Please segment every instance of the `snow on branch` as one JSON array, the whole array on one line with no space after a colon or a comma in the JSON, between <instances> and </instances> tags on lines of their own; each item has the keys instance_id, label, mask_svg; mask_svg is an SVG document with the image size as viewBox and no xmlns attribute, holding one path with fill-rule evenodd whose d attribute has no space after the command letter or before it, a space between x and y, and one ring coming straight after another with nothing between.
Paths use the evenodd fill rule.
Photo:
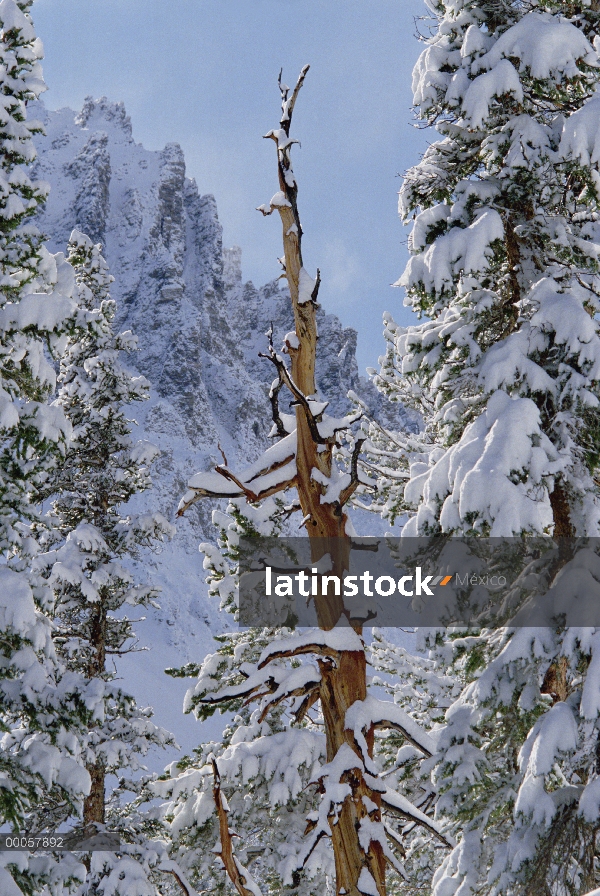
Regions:
<instances>
[{"instance_id":1,"label":"snow on branch","mask_svg":"<svg viewBox=\"0 0 600 896\"><path fill-rule=\"evenodd\" d=\"M316 318L317 300L321 279L319 269L314 280L303 267L300 247L302 232L297 205L298 187L292 171L290 153L294 141L289 136L294 107L309 67L304 66L292 92L279 78L282 108L279 127L264 135L277 144L279 188L268 205L259 209L266 215L278 210L283 226L284 258L280 259L289 285L296 329L285 335L283 352L290 357L290 366L273 345L273 326L268 333L268 350L258 355L270 361L277 371L277 379L273 381L269 394L273 424L270 435L280 438L277 444L263 454L253 467L239 473L230 470L226 462L209 473L199 473L190 479L178 511L180 516L200 498L245 498L250 505L293 487L297 488L305 520L312 519L314 532L336 530L345 517L340 511L354 494L359 484L370 484L359 474L359 456L364 440L355 441L349 473L339 474L332 460L332 452L338 441L338 433L346 431L363 416L363 408L339 418L326 415L327 402L317 400L315 377L317 334ZM284 386L291 395L294 414L283 414L280 410L280 393ZM302 456L297 460L297 430L301 431ZM322 488L316 489L309 478L318 481ZM312 501L318 505L309 509L308 504Z\"/></svg>"},{"instance_id":2,"label":"snow on branch","mask_svg":"<svg viewBox=\"0 0 600 896\"><path fill-rule=\"evenodd\" d=\"M349 798L362 803L364 814L360 814L357 820L357 831L360 844L366 859L374 855L373 847L379 848L387 861L402 877L406 878L406 872L389 847L386 836L386 827L382 822L380 805L363 791L365 787L374 797L386 789L376 779L366 773L363 759L345 742L339 749L332 761L322 766L312 778L312 783L318 785L322 796L318 809L308 815L306 833L311 835L301 855L299 865L304 865L322 838L331 836L331 824L337 824L342 805ZM358 887L359 891L365 894L379 894L368 864L362 866L359 882L368 879L370 889ZM423 814L415 809L416 816Z\"/></svg>"},{"instance_id":3,"label":"snow on branch","mask_svg":"<svg viewBox=\"0 0 600 896\"><path fill-rule=\"evenodd\" d=\"M311 835L298 859L300 867L304 866L320 840L324 837L331 837L330 816L337 817L342 804L352 793L352 788L349 782L341 779L354 770L360 771L362 764L360 757L354 752L348 744L344 744L338 751L332 762L322 766L310 783L318 784L323 794L318 810L307 815L307 824L306 833Z\"/></svg>"},{"instance_id":4,"label":"snow on branch","mask_svg":"<svg viewBox=\"0 0 600 896\"><path fill-rule=\"evenodd\" d=\"M311 435L315 444L327 445L327 439L321 435L316 417L313 413L309 399L301 391L294 382L287 368L283 359L274 349L272 341L270 341L268 353L260 352L259 357L267 359L272 362L278 373L280 388L285 385L293 395L296 402L302 406L305 412Z\"/></svg>"},{"instance_id":5,"label":"snow on branch","mask_svg":"<svg viewBox=\"0 0 600 896\"><path fill-rule=\"evenodd\" d=\"M264 699L260 720L262 722L270 710L285 700L297 697L311 697L320 684L321 676L319 669L313 664L306 664L296 668L280 667L269 667L268 671L263 669L252 673L244 682L223 688L217 693L211 693L200 699L200 704L217 705L241 698L246 698L246 704L255 700Z\"/></svg>"},{"instance_id":6,"label":"snow on branch","mask_svg":"<svg viewBox=\"0 0 600 896\"><path fill-rule=\"evenodd\" d=\"M269 393L269 397L271 404L271 409L273 424L273 429L270 435L276 435L280 438L285 438L288 432L282 419L279 406L279 394L284 384L280 374L277 379L273 381ZM273 324L271 323L269 330L267 334L269 339L269 348L271 349L273 345ZM291 345L291 341L285 343Z\"/></svg>"},{"instance_id":7,"label":"snow on branch","mask_svg":"<svg viewBox=\"0 0 600 896\"><path fill-rule=\"evenodd\" d=\"M352 731L357 744L366 756L367 749L364 733L372 729L395 729L401 732L407 741L423 753L429 758L435 751L435 746L429 734L397 704L370 696L362 701L357 701L347 710L345 720L346 728Z\"/></svg>"},{"instance_id":8,"label":"snow on branch","mask_svg":"<svg viewBox=\"0 0 600 896\"><path fill-rule=\"evenodd\" d=\"M405 818L426 829L436 836L445 846L452 848L455 846L453 839L444 833L438 823L436 822L416 807L400 794L386 787L381 794L381 801L384 808L400 816Z\"/></svg>"},{"instance_id":9,"label":"snow on branch","mask_svg":"<svg viewBox=\"0 0 600 896\"><path fill-rule=\"evenodd\" d=\"M317 272L316 279L313 279L308 273L305 268L301 268L299 277L298 304L306 304L310 302L316 305L319 290L321 283L321 276L320 269L317 268Z\"/></svg>"},{"instance_id":10,"label":"snow on branch","mask_svg":"<svg viewBox=\"0 0 600 896\"><path fill-rule=\"evenodd\" d=\"M269 360L276 368L279 377L273 384L271 390L271 400L273 411L273 419L278 432L286 430L279 414L278 397L281 388L285 385L294 397L294 403L300 405L304 410L311 435L315 444L325 445L335 437L336 433L346 429L363 417L362 409L341 418L334 418L323 414L329 402L318 402L303 393L296 384L282 357L274 350L272 326L268 333L269 339L269 353L259 353L259 357ZM356 443L352 461L352 486L346 498L347 501L358 484L358 472L357 468L358 458L364 439ZM292 345L291 338L286 338L287 352L296 350L298 346Z\"/></svg>"},{"instance_id":11,"label":"snow on branch","mask_svg":"<svg viewBox=\"0 0 600 896\"><path fill-rule=\"evenodd\" d=\"M266 215L271 214L273 210L286 206L292 209L299 245L302 232L296 204L297 187L291 164L290 149L298 141L290 139L289 135L294 108L298 95L310 66L306 64L301 71L291 96L289 94L289 88L281 81L282 71L280 71L278 82L282 100L282 112L279 129L274 129L265 134L265 139L273 139L277 146L279 171L282 190L275 194L268 207L262 206L257 209Z\"/></svg>"},{"instance_id":12,"label":"snow on branch","mask_svg":"<svg viewBox=\"0 0 600 896\"><path fill-rule=\"evenodd\" d=\"M191 885L184 874L179 867L176 862L169 860L165 860L158 866L158 870L161 872L172 875L175 880L184 894L184 896L198 896L198 892Z\"/></svg>"},{"instance_id":13,"label":"snow on branch","mask_svg":"<svg viewBox=\"0 0 600 896\"><path fill-rule=\"evenodd\" d=\"M358 463L360 454L362 447L366 440L365 438L360 438L356 440L353 448L350 467L350 483L341 491L338 499L340 506L344 506L356 490L361 481L359 477Z\"/></svg>"},{"instance_id":14,"label":"snow on branch","mask_svg":"<svg viewBox=\"0 0 600 896\"><path fill-rule=\"evenodd\" d=\"M310 67L307 63L302 69L299 76L291 97L288 100L289 92L289 88L281 82L282 70L280 72L278 82L282 98L282 115L280 123L282 128L288 136L292 119L293 112L298 95Z\"/></svg>"},{"instance_id":15,"label":"snow on branch","mask_svg":"<svg viewBox=\"0 0 600 896\"><path fill-rule=\"evenodd\" d=\"M263 668L273 660L310 653L327 657L336 661L342 651L361 652L365 649L362 639L351 628L338 628L327 631L323 630L313 630L302 636L283 639L273 642L264 649L259 659L258 668Z\"/></svg>"},{"instance_id":16,"label":"snow on branch","mask_svg":"<svg viewBox=\"0 0 600 896\"><path fill-rule=\"evenodd\" d=\"M265 451L258 460L237 476L224 465L217 466L214 472L204 472L195 474L188 482L188 490L181 501L178 510L179 517L199 499L206 497L222 497L226 498L243 497L252 502L256 502L273 494L290 488L295 484L296 470L295 454L296 450L296 435L295 430Z\"/></svg>"},{"instance_id":17,"label":"snow on branch","mask_svg":"<svg viewBox=\"0 0 600 896\"><path fill-rule=\"evenodd\" d=\"M228 686L219 690L218 693L208 693L198 701L201 703L211 705L217 705L238 699L247 698L247 703L255 698L257 691L268 684L273 678L266 677L264 673L256 672L249 675L241 684Z\"/></svg>"},{"instance_id":18,"label":"snow on branch","mask_svg":"<svg viewBox=\"0 0 600 896\"><path fill-rule=\"evenodd\" d=\"M277 706L285 700L293 697L304 698L311 698L313 694L318 694L318 689L321 682L321 674L317 666L310 664L288 670L284 679L265 701L259 718L260 722L264 721L269 711ZM269 686L273 687L270 679Z\"/></svg>"}]
</instances>

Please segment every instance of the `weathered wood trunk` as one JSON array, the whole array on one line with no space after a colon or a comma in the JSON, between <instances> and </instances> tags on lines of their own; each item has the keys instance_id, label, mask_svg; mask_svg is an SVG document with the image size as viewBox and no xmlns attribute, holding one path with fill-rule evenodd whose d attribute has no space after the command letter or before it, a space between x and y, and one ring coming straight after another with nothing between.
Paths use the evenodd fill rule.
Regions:
<instances>
[{"instance_id":1,"label":"weathered wood trunk","mask_svg":"<svg viewBox=\"0 0 600 896\"><path fill-rule=\"evenodd\" d=\"M386 896L385 859L380 845L372 843L366 853L359 841L360 820L368 814L362 798L367 797L379 807L374 820L381 820L380 795L367 786L362 773L363 760L357 750L353 734L345 725L346 711L357 701L364 701L367 695L365 651L343 651L337 665L321 661L320 701L324 719L328 763L346 743L357 753L357 767L345 774L344 778L352 787L352 798L345 799L338 821L330 826L335 860L337 893L359 896L357 884L363 867L371 873L381 896ZM296 403L297 449L297 491L311 546L311 559L316 563L326 554L330 554L332 561L331 573L342 579L349 567L350 539L346 532L347 515L339 502L322 502L323 486L312 477L314 468L329 479L332 468L332 444L320 445L315 442L305 407ZM292 380L305 397L313 397L316 392L315 374L318 338L315 301L300 301L300 279L303 266L301 247L302 231L296 203L297 189L294 179L289 177L289 156L278 148L279 187L290 204L276 206L282 221L285 273L289 286L298 345L289 347ZM343 611L343 599L330 595L315 600L319 626L328 631L338 622ZM293 106L305 69L289 106L287 122L283 117L281 124L288 135ZM370 757L373 753L374 735L372 731L367 738ZM359 635L361 626L353 626Z\"/></svg>"},{"instance_id":2,"label":"weathered wood trunk","mask_svg":"<svg viewBox=\"0 0 600 896\"><path fill-rule=\"evenodd\" d=\"M367 814L363 798L367 797L378 805L377 820L381 819L381 798L368 787L360 770L356 769L346 773L342 780L350 783L354 796L344 802L337 823L332 825L332 842L335 859L337 893L343 892L358 896L357 883L363 868L367 868L375 881L380 894L385 894L385 858L379 844L371 844L366 854L362 848L358 838L359 823ZM356 700L364 700L366 696L366 658L364 653L345 651L341 655L337 668L323 669L324 664L320 663L323 676L320 692L321 706L325 723L327 746L327 760L331 761L344 742L354 749L354 739L344 726L345 713ZM367 739L370 755L372 755L374 738L372 734Z\"/></svg>"}]
</instances>

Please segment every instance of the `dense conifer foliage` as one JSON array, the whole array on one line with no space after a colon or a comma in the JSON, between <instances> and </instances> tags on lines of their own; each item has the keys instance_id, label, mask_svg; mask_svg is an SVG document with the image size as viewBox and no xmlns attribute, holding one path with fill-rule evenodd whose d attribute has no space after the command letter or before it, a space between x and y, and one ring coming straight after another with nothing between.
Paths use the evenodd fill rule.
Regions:
<instances>
[{"instance_id":1,"label":"dense conifer foliage","mask_svg":"<svg viewBox=\"0 0 600 896\"><path fill-rule=\"evenodd\" d=\"M576 537L598 535L600 505L597 474L600 341L598 334L598 154L597 150L598 12L594 3L432 2L430 36L413 74L414 101L420 120L439 134L405 178L400 197L401 215L412 221L411 258L401 280L410 306L426 320L404 329L386 317L387 352L376 378L381 389L420 410L424 428L418 437L388 439L373 426L373 445L388 458L390 469L379 505L387 515L408 514L403 534ZM598 663L596 630L558 627L424 634L421 642L431 661L464 685L460 697L447 709L432 779L439 794L437 816L453 818L459 843L433 875L432 893L584 893L598 885L594 821L597 816ZM563 551L556 565L528 581L529 592L575 600L580 590L598 588L595 560ZM589 578L579 578L582 565L589 564Z\"/></svg>"},{"instance_id":2,"label":"dense conifer foliage","mask_svg":"<svg viewBox=\"0 0 600 896\"><path fill-rule=\"evenodd\" d=\"M27 104L44 90L40 64L41 48L29 15L30 2L5 0L0 5L0 550L2 557L0 572L0 823L16 828L47 806L75 807L89 788L89 778L81 764L79 733L87 718L77 680L64 675L55 651L51 632L52 595L31 573L31 563L38 552L46 525L39 506L40 493L52 472L61 461L71 432L63 410L48 403L56 383L53 363L76 324L77 306L72 297L74 283L71 269L62 256L50 256L31 218L45 198L47 186L31 180L26 170L36 156L32 138L41 125L27 119ZM0 864L0 888L11 895L18 891L15 879L24 889L72 877L79 863L71 861L63 876L51 859L4 855Z\"/></svg>"}]
</instances>

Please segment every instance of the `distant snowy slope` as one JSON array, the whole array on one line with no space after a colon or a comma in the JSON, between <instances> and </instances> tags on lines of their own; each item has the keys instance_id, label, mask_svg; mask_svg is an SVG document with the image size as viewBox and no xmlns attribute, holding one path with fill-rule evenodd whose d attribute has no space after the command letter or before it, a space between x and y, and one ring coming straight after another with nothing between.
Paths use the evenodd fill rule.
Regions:
<instances>
[{"instance_id":1,"label":"distant snowy slope","mask_svg":"<svg viewBox=\"0 0 600 896\"><path fill-rule=\"evenodd\" d=\"M38 220L54 251L63 251L74 226L101 242L115 280L111 291L118 304L118 327L132 329L139 339L139 351L129 364L148 377L153 387L151 400L135 410L140 437L151 439L163 452L154 467L155 488L137 502L137 507L152 506L175 522L175 509L190 476L221 461L221 447L232 466L254 460L267 441L270 424L268 390L273 374L268 363L257 356L267 346L266 332L272 322L278 342L292 326L289 296L278 280L259 289L242 278L241 249L222 250L222 230L213 196L200 194L195 181L186 177L184 153L175 142L160 151L149 151L133 140L131 123L121 103L87 99L80 113L65 109L50 113L39 103L30 113L43 121L48 135L37 139L39 156L34 174L52 185L49 200ZM178 694L175 709L178 714L182 689L162 674L165 666L201 659L213 646L212 636L228 624L207 594L198 543L214 536L208 505L196 505L185 519L177 521L177 537L159 553L143 558L146 571L163 589L160 608L139 628L141 641L152 649L130 656L121 667L137 696L156 706L159 723L174 726L173 692ZM342 410L348 388L364 394L373 404L382 403L370 385L359 379L355 357L356 333L333 316L319 312L320 358L318 380L334 411ZM191 728L183 723L175 735L189 743Z\"/></svg>"}]
</instances>

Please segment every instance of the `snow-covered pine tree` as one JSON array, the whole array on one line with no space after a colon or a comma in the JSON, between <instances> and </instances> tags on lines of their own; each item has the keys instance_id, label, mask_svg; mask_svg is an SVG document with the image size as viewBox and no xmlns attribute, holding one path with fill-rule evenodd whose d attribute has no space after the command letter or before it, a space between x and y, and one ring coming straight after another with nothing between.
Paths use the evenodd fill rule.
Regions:
<instances>
[{"instance_id":1,"label":"snow-covered pine tree","mask_svg":"<svg viewBox=\"0 0 600 896\"><path fill-rule=\"evenodd\" d=\"M323 600L315 598L320 628L302 635L279 632L263 650L256 663L230 664L223 691L205 692L212 668L203 669L199 703L231 705L233 700L258 700L260 711L243 735L259 741L265 732L259 721L275 708L277 714L285 704L304 721L304 709L313 707L323 725L326 762L309 773L319 792L317 809L309 814L305 840L300 850L291 835L292 852L282 874L286 886L295 886L315 851L331 840L335 873L335 892L351 895L385 896L387 862L403 874L395 850L401 835L392 833L389 843L383 817L393 813L425 823L444 839L434 824L380 778L373 750L377 730L393 727L427 755L433 748L429 737L401 707L367 694L366 656L361 624L335 628L343 609L331 594ZM345 506L359 485L357 462L361 441L357 441L348 472L339 471L332 454L340 433L348 431L361 414L335 419L326 414L327 405L316 392L315 361L317 348L316 307L320 278L312 279L303 266L301 250L302 231L297 204L297 188L289 153L294 142L289 135L294 107L308 67L304 68L293 91L281 83L282 113L279 127L267 135L277 146L279 189L262 213L279 212L283 224L284 274L288 282L296 330L287 334L281 355L271 343L266 356L278 372L271 388L274 445L249 467L237 475L224 464L209 473L199 473L191 479L180 512L203 497L241 499L258 508L268 498L295 490L298 498L284 501L291 512L300 511L309 537L313 564L329 553L333 572L341 577L348 564L350 528ZM234 854L226 807L219 786L215 791L220 834L219 853L227 872L241 896L253 895L257 887ZM290 751L286 759L277 747L277 729L269 736L273 754L286 760L280 771L288 800L306 774L302 767L316 759L316 753ZM246 749L251 756L254 743L232 744L216 763L216 775L235 753L230 770L252 800L250 784L245 783L243 765L233 768ZM280 412L281 393L290 395L295 408L294 415ZM264 768L259 763L255 773L267 780L273 777L267 751ZM290 809L295 812L302 808L291 796ZM304 728L293 733L300 744Z\"/></svg>"},{"instance_id":2,"label":"snow-covered pine tree","mask_svg":"<svg viewBox=\"0 0 600 896\"><path fill-rule=\"evenodd\" d=\"M297 656L291 671L285 658L271 664L267 697L264 676L255 674L259 658L272 642L292 637L291 630L253 628L219 636L219 650L205 658L200 666L189 665L170 673L182 677L197 675L197 680L186 696L186 708L203 721L218 709L231 714L220 741L201 744L193 754L169 766L166 777L150 785L150 795L166 799L160 812L172 848L171 855L199 891L227 892L223 865L241 896L289 892L306 896L333 892L335 864L326 836L306 842L306 830L323 821L320 815L320 794L314 785L327 758L327 743L316 692L308 687L320 673L311 656ZM410 801L388 787L387 799L394 803L394 814L411 827L408 837L400 836L388 816L385 828L401 857L408 847L411 883L420 884L424 854L437 867L439 851L447 851L448 843L430 815L433 790L425 768L419 769L425 755L418 749L398 750L406 738L402 731L377 732L373 744L374 758L389 783L391 776L416 799ZM257 507L237 498L226 513L216 509L212 517L222 532L218 547L203 543L210 593L220 599L222 609L236 611L239 568L239 538L255 535L276 535L290 511L270 498ZM427 729L435 725L434 712L423 712L416 692L406 681L401 700L395 695L397 717L425 743L426 733L410 725L415 716ZM388 877L389 892L410 888L402 872ZM224 852L220 826L226 823L236 836ZM387 652L382 638L372 653L371 662ZM388 652L379 667L389 674ZM296 701L288 700L291 683L295 686ZM394 654L394 674L398 672L399 655ZM434 673L425 671L431 685ZM257 709L253 702L263 696ZM409 670L413 675L418 659ZM215 814L215 797L220 811ZM430 693L423 696L431 704Z\"/></svg>"},{"instance_id":3,"label":"snow-covered pine tree","mask_svg":"<svg viewBox=\"0 0 600 896\"><path fill-rule=\"evenodd\" d=\"M413 75L414 100L420 119L441 134L405 178L399 203L404 219L414 218L408 267L399 283L407 290L407 303L428 320L405 329L386 318L388 349L377 378L379 386L419 410L425 423L421 438L400 445L377 430L374 441L398 477L403 471L409 481L401 487L392 475L387 482L386 510L410 514L403 534L599 536L600 505L597 475L600 361L598 249L599 151L597 122L600 69L596 51L600 14L597 3L427 0L434 23ZM584 893L598 884L596 828L600 808L597 757L600 699L598 629L522 629L431 637L431 656L465 683L461 696L449 709L434 781L442 793L437 812L453 817L461 840L434 876L435 896L472 893L533 894ZM580 553L539 586L570 595L586 561ZM588 589L597 588L597 562L588 556Z\"/></svg>"},{"instance_id":4,"label":"snow-covered pine tree","mask_svg":"<svg viewBox=\"0 0 600 896\"><path fill-rule=\"evenodd\" d=\"M273 705L273 711L266 719L266 707L257 708L237 692L271 640L292 634L286 630L253 628L220 635L218 651L205 657L201 664L168 671L180 677L198 676L186 697L186 711L193 711L200 721L210 717L217 709L230 715L220 740L199 745L194 754L170 765L164 780L151 784L151 796L159 795L165 801L160 812L172 848L171 855L199 891L226 892L228 887L222 868L229 858L215 862L215 844L221 840L219 830L221 818L215 811L215 785L226 799L228 824L237 834L235 857L241 885L251 892L254 885L262 893L274 895L291 886L301 896L328 892L334 872L331 852L322 841L315 847L302 875L297 875L298 856L303 852L306 816L318 807L318 796L310 783L312 774L325 759L325 739L321 724L314 719L307 702L296 714L284 703ZM235 614L238 582L239 538L254 535L275 535L280 527L282 510L271 497L258 508L238 498L226 513L215 509L212 519L221 531L219 545L203 544L210 594L219 600L222 609ZM315 669L299 658L295 675ZM279 661L279 673L285 677L290 674L285 661Z\"/></svg>"},{"instance_id":5,"label":"snow-covered pine tree","mask_svg":"<svg viewBox=\"0 0 600 896\"><path fill-rule=\"evenodd\" d=\"M150 487L150 466L158 450L146 442L134 442L131 436L131 403L148 399L149 384L145 378L131 374L120 362L120 353L132 351L137 343L131 332L113 333L115 303L109 297L110 275L99 245L95 245L84 235L74 230L69 243L69 260L74 270L79 302L89 321L88 328L72 337L61 359L57 404L72 425L72 439L64 459L47 483L46 490L51 497L57 543L36 560L36 568L54 592L54 640L59 657L69 672L79 675L85 694L94 696L94 705L81 749L92 784L82 808L84 826L108 824L123 834L123 853L93 853L84 892L96 893L100 885L121 896L130 893L135 881L136 894L155 894L147 875L164 854L153 845L148 851L125 804L109 790L106 776L139 771L148 748L173 743L171 735L151 722L151 710L139 707L134 698L117 684L114 657L127 652L135 636L132 622L123 610L151 603L159 593L153 585L138 583L132 564L142 548L149 548L175 532L161 513L128 514L125 505L133 496Z\"/></svg>"},{"instance_id":6,"label":"snow-covered pine tree","mask_svg":"<svg viewBox=\"0 0 600 896\"><path fill-rule=\"evenodd\" d=\"M368 653L369 662L373 670L372 686L381 687L391 696L395 704L416 720L436 745L444 729L445 713L461 693L461 678L456 672L445 667L440 656L428 653L424 630L417 632L416 639L396 630L375 629ZM399 791L417 808L426 815L433 815L439 796L439 788L431 776L436 763L436 757L426 757L412 744L405 742L398 732L390 731L376 743L377 756L388 786ZM432 876L448 853L438 838L430 836L435 829L424 824L418 825L408 818L402 831L403 859L406 877L393 891L408 896L430 889ZM399 636L408 642L410 649L398 643Z\"/></svg>"},{"instance_id":7,"label":"snow-covered pine tree","mask_svg":"<svg viewBox=\"0 0 600 896\"><path fill-rule=\"evenodd\" d=\"M503 535L537 532L597 534L599 509L592 475L595 461L598 364L596 349L596 171L591 123L595 110L594 90L600 74L592 44L597 15L580 4L535 3L432 3L439 25L415 68L413 87L418 115L442 134L405 178L399 202L404 219L415 218L410 241L412 256L399 283L407 289L407 304L430 319L420 327L398 328L388 318L387 327L395 346L381 370L380 381L424 413L435 454L423 453L404 493L407 508L417 508L406 532L442 531Z\"/></svg>"},{"instance_id":8,"label":"snow-covered pine tree","mask_svg":"<svg viewBox=\"0 0 600 896\"><path fill-rule=\"evenodd\" d=\"M45 587L32 587L28 566L39 549L34 528L40 525L39 496L55 461L63 456L70 429L61 409L47 403L57 381L49 354L57 357L74 322L76 305L72 299L73 276L62 256L50 256L30 219L46 197L47 185L30 180L26 168L36 156L32 136L41 130L40 123L27 120L27 104L44 90L40 63L42 47L35 34L29 11L32 0L2 0L0 7L0 637L0 824L22 829L42 799L69 805L82 798L89 785L73 732L88 714L76 685L68 677L58 681L60 669L52 644L50 619L51 596ZM25 891L36 883L60 886L60 874L51 860L4 853L0 862L0 889L7 894L19 893L15 879ZM77 873L78 864L70 861L66 879Z\"/></svg>"}]
</instances>

